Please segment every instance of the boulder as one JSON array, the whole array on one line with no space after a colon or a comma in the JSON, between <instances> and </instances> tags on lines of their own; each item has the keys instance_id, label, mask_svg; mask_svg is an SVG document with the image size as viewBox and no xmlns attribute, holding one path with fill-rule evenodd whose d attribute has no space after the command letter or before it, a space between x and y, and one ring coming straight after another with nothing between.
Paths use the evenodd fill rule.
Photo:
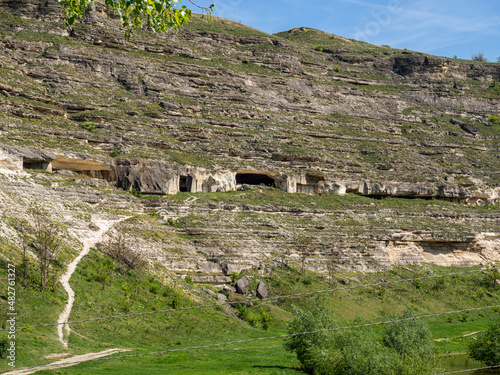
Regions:
<instances>
[{"instance_id":1,"label":"boulder","mask_svg":"<svg viewBox=\"0 0 500 375\"><path fill-rule=\"evenodd\" d=\"M219 293L217 294L218 300L218 304L222 304L226 303L227 299L227 296L221 293Z\"/></svg>"},{"instance_id":2,"label":"boulder","mask_svg":"<svg viewBox=\"0 0 500 375\"><path fill-rule=\"evenodd\" d=\"M236 281L235 286L237 293L244 295L248 293L249 287L249 282L248 278L244 277Z\"/></svg>"},{"instance_id":3,"label":"boulder","mask_svg":"<svg viewBox=\"0 0 500 375\"><path fill-rule=\"evenodd\" d=\"M258 298L266 298L268 294L268 289L265 283L261 281L258 285L256 290L256 294Z\"/></svg>"},{"instance_id":4,"label":"boulder","mask_svg":"<svg viewBox=\"0 0 500 375\"><path fill-rule=\"evenodd\" d=\"M460 126L460 128L470 134L471 134L475 136L477 134L478 130L475 126L468 124L458 120L452 119L449 121L453 124Z\"/></svg>"}]
</instances>

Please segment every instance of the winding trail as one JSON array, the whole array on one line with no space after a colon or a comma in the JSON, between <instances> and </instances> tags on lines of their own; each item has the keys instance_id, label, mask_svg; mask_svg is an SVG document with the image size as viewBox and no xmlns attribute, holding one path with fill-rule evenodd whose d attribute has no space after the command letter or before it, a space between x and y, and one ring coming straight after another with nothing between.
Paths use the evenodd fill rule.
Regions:
<instances>
[{"instance_id":1,"label":"winding trail","mask_svg":"<svg viewBox=\"0 0 500 375\"><path fill-rule=\"evenodd\" d=\"M22 368L4 373L1 375L26 375L34 373L41 370L45 370L56 369L64 367L68 367L74 365L78 363L89 361L102 357L108 356L112 354L130 350L128 349L107 349L100 352L94 353L89 353L75 356L67 358L45 365L38 366L26 368Z\"/></svg>"},{"instance_id":2,"label":"winding trail","mask_svg":"<svg viewBox=\"0 0 500 375\"><path fill-rule=\"evenodd\" d=\"M74 235L80 238L83 244L83 248L79 255L69 264L66 273L59 279L68 294L68 301L63 311L58 318L58 332L59 340L67 349L68 345L68 339L71 332L68 322L75 298L75 291L70 287L69 281L77 266L83 257L89 253L90 249L98 243L103 237L106 232L115 224L128 218L126 217L116 220L94 220L93 223L99 227L99 231L78 231ZM3 375L27 375L42 370L54 369L71 366L77 363L89 361L116 353L131 350L129 349L110 348L100 352L83 354L65 358L49 364L45 365L19 369L3 373ZM70 354L68 353L56 353L53 358ZM63 326L66 333L66 339L64 335Z\"/></svg>"},{"instance_id":3,"label":"winding trail","mask_svg":"<svg viewBox=\"0 0 500 375\"><path fill-rule=\"evenodd\" d=\"M68 346L68 340L71 330L68 323L75 297L75 294L69 283L69 281L78 264L85 255L87 255L91 248L97 244L108 230L116 223L126 219L125 217L121 219L112 221L106 220L95 220L95 224L100 228L97 232L86 231L87 236L82 241L83 245L83 249L77 257L69 264L66 273L59 280L68 294L68 301L64 309L60 315L57 322L59 324L57 325L59 341L67 348ZM64 330L67 334L65 339Z\"/></svg>"}]
</instances>

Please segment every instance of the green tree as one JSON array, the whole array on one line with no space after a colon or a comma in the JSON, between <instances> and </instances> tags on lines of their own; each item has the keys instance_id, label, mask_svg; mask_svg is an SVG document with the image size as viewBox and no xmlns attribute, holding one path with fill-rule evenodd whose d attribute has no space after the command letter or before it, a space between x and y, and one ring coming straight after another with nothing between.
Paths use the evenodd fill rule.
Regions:
<instances>
[{"instance_id":1,"label":"green tree","mask_svg":"<svg viewBox=\"0 0 500 375\"><path fill-rule=\"evenodd\" d=\"M103 0L109 13L116 13L119 15L124 27L130 32L142 27L144 19L150 29L155 32L166 31L169 29L177 29L191 18L191 10L185 6L180 5L181 0ZM58 0L64 7L64 17L68 24L72 25L77 19L81 18L87 9L96 0ZM214 3L207 7L200 6L189 0L195 6L211 15L214 5Z\"/></svg>"},{"instance_id":2,"label":"green tree","mask_svg":"<svg viewBox=\"0 0 500 375\"><path fill-rule=\"evenodd\" d=\"M298 359L301 363L305 371L310 373L314 372L318 361L318 355L331 346L332 336L331 332L326 331L304 335L298 335L287 338L284 344L285 349L296 354ZM289 325L288 329L288 333L292 334L300 332L307 332L328 329L335 326L335 322L331 315L327 314L325 309L318 307L312 310L308 311L303 310L293 305L293 319Z\"/></svg>"},{"instance_id":3,"label":"green tree","mask_svg":"<svg viewBox=\"0 0 500 375\"><path fill-rule=\"evenodd\" d=\"M484 362L489 366L500 365L500 314L497 314L491 319L488 330L482 332L476 337L473 340L468 348L468 355L473 359Z\"/></svg>"},{"instance_id":4,"label":"green tree","mask_svg":"<svg viewBox=\"0 0 500 375\"><path fill-rule=\"evenodd\" d=\"M432 374L436 369L434 361L429 357L425 359L398 353L395 349L383 345L370 328L360 328L332 330L340 325L341 321L332 316L328 309L319 303L316 308L310 311L305 311L297 307L293 308L294 317L289 326L289 334L314 331L314 333L294 335L288 338L285 343L285 349L295 353L305 372L317 375L421 375ZM354 324L360 323L358 319Z\"/></svg>"},{"instance_id":5,"label":"green tree","mask_svg":"<svg viewBox=\"0 0 500 375\"><path fill-rule=\"evenodd\" d=\"M43 291L47 288L49 278L52 268L52 263L57 260L57 257L62 247L62 242L60 229L58 225L50 220L47 212L40 206L36 204L31 206L28 211L31 217L32 224L32 230L31 237L25 241L28 241L26 245L35 249L38 260L38 264L40 275L40 290Z\"/></svg>"},{"instance_id":6,"label":"green tree","mask_svg":"<svg viewBox=\"0 0 500 375\"><path fill-rule=\"evenodd\" d=\"M422 358L427 358L432 355L433 349L432 335L426 323L421 319L413 319L396 322L386 326L385 334L383 340L384 344L388 347L395 349L400 355L412 356L418 356ZM415 316L414 311L407 308L399 318L410 318Z\"/></svg>"},{"instance_id":7,"label":"green tree","mask_svg":"<svg viewBox=\"0 0 500 375\"><path fill-rule=\"evenodd\" d=\"M487 263L487 267L484 274L486 284L490 284L491 282L491 286L494 288L498 285L497 280L500 280L500 272L499 265L494 262Z\"/></svg>"}]
</instances>

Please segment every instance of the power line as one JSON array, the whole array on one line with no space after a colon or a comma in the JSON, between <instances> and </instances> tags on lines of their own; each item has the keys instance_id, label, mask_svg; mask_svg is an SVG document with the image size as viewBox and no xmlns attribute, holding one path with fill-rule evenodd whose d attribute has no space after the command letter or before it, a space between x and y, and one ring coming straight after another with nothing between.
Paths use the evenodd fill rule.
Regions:
<instances>
[{"instance_id":1,"label":"power line","mask_svg":"<svg viewBox=\"0 0 500 375\"><path fill-rule=\"evenodd\" d=\"M247 339L212 344L195 346L183 348L170 349L166 350L151 352L108 357L104 357L83 361L68 362L67 365L73 365L81 363L105 360L121 359L125 358L140 357L151 355L161 355L169 353L184 351L201 349L228 345L242 343L275 339L325 332L331 332L341 330L357 328L370 327L390 324L400 322L421 319L460 313L483 310L487 309L500 308L500 305L491 305L482 307L465 309L432 314L427 314L413 317L396 319L387 321L372 323L368 323L351 326L336 327L332 328L302 332L272 336ZM27 368L19 370L40 369L51 366L51 364Z\"/></svg>"},{"instance_id":2,"label":"power line","mask_svg":"<svg viewBox=\"0 0 500 375\"><path fill-rule=\"evenodd\" d=\"M496 366L492 366L477 368L464 370L460 370L456 371L441 373L435 375L445 375L462 373L476 371L489 369L500 368L500 365L494 365Z\"/></svg>"},{"instance_id":3,"label":"power line","mask_svg":"<svg viewBox=\"0 0 500 375\"><path fill-rule=\"evenodd\" d=\"M185 307L152 311L133 313L92 318L81 320L71 321L64 323L49 323L30 326L16 327L16 330L52 326L56 326L66 324L78 324L88 322L112 319L148 315L198 309L222 306L226 304L238 304L243 302L264 301L278 300L284 298L288 298L304 296L338 291L359 289L363 288L390 285L406 282L410 282L454 276L476 273L486 271L484 270L471 270L469 271L465 271L441 275L433 275L416 278L388 281L382 281L377 283L367 284L314 291L285 295L275 296L263 298L261 299L253 297L243 301L233 301L222 303L218 303ZM491 268L488 270L500 270L500 266L499 268ZM0 331L7 331L10 329L0 329Z\"/></svg>"}]
</instances>

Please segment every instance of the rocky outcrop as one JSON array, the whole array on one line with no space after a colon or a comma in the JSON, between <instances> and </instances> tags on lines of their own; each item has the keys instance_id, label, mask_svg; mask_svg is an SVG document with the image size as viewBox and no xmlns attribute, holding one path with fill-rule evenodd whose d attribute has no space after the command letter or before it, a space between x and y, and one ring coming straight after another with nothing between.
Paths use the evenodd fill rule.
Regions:
<instances>
[{"instance_id":1,"label":"rocky outcrop","mask_svg":"<svg viewBox=\"0 0 500 375\"><path fill-rule=\"evenodd\" d=\"M232 275L253 267L263 274L284 263L297 267L301 256L293 247L293 238L304 233L314 239L315 251L304 261L307 269L326 273L326 262L333 256L340 269L364 271L383 270L395 264L475 265L498 259L498 204L500 198L499 129L494 116L500 112L499 64L481 64L380 47L322 34L323 42L334 41L320 52L309 38L315 31L300 28L285 34L270 35L227 21L197 27L198 19L178 33L148 34L144 31L127 40L118 20L106 18L99 3L69 30L60 21L60 7L56 0L0 0L0 138L0 212L11 217L22 216L24 205L41 197L67 225L89 225L84 219L88 213L129 209L136 219L148 222L133 229L145 257L164 266L173 275L191 275L193 282L227 286ZM158 195L188 192L197 194L139 199L114 188ZM7 219L0 223L1 232L14 239L16 232ZM485 207L465 207L431 200L437 199ZM387 197L408 198L384 205Z\"/></svg>"},{"instance_id":2,"label":"rocky outcrop","mask_svg":"<svg viewBox=\"0 0 500 375\"><path fill-rule=\"evenodd\" d=\"M394 72L403 76L413 76L417 75L419 76L424 75L430 78L443 78L448 74L450 63L449 59L431 56L420 56L408 56L395 58L393 68Z\"/></svg>"},{"instance_id":3,"label":"rocky outcrop","mask_svg":"<svg viewBox=\"0 0 500 375\"><path fill-rule=\"evenodd\" d=\"M5 7L9 8L18 15L25 18L36 19L52 22L62 21L62 16L61 18L63 7L56 1L44 1L22 0L0 0L0 7Z\"/></svg>"},{"instance_id":4,"label":"rocky outcrop","mask_svg":"<svg viewBox=\"0 0 500 375\"><path fill-rule=\"evenodd\" d=\"M471 238L464 239L460 241L452 241L433 239L429 234L409 232L401 232L392 235L392 239L378 245L376 251L374 258L380 265L391 266L395 264L402 265L417 265L425 263L430 263L442 266L469 267L486 264L500 260L500 233L483 233Z\"/></svg>"}]
</instances>

